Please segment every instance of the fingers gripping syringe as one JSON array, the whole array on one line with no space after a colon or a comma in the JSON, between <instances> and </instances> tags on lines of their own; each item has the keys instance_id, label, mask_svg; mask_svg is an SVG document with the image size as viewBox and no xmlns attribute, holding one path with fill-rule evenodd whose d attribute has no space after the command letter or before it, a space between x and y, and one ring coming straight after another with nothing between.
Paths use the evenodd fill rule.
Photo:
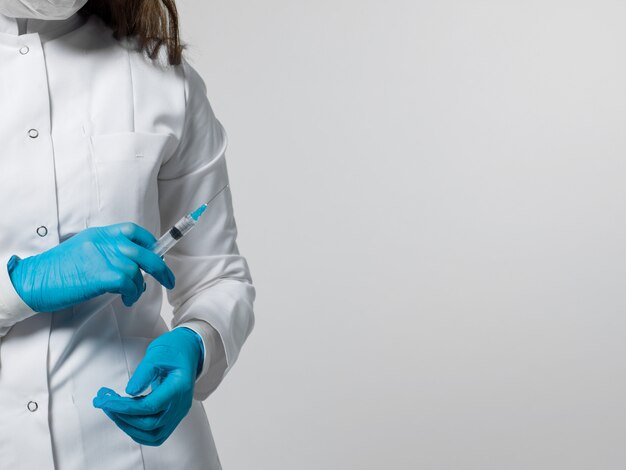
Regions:
<instances>
[{"instance_id":1,"label":"fingers gripping syringe","mask_svg":"<svg viewBox=\"0 0 626 470\"><path fill-rule=\"evenodd\" d=\"M206 203L200 206L199 208L183 217L177 222L158 240L154 243L150 249L159 256L163 257L165 253L171 249L174 245L196 225L200 216L211 202L224 190L230 185L226 184Z\"/></svg>"}]
</instances>

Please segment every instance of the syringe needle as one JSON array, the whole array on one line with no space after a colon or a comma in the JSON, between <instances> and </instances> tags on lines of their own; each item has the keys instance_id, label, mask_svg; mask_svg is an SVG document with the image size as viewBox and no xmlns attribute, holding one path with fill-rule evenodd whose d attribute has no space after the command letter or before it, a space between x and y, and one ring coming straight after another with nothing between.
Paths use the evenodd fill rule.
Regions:
<instances>
[{"instance_id":1,"label":"syringe needle","mask_svg":"<svg viewBox=\"0 0 626 470\"><path fill-rule=\"evenodd\" d=\"M208 205L224 190L230 185L228 183L223 187L205 204Z\"/></svg>"}]
</instances>

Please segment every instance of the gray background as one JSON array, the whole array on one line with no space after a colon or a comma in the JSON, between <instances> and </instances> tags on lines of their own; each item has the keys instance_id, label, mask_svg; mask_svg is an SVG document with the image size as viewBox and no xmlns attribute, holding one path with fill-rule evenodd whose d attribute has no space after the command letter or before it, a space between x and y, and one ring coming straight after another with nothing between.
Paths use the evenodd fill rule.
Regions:
<instances>
[{"instance_id":1,"label":"gray background","mask_svg":"<svg viewBox=\"0 0 626 470\"><path fill-rule=\"evenodd\" d=\"M213 108L229 134L228 162L242 254L247 257L257 290L256 326L231 373L205 403L225 470L454 469L610 470L626 468L626 248L626 4L616 1L319 0L307 1L178 0L184 39L191 44L187 57L205 79Z\"/></svg>"}]
</instances>

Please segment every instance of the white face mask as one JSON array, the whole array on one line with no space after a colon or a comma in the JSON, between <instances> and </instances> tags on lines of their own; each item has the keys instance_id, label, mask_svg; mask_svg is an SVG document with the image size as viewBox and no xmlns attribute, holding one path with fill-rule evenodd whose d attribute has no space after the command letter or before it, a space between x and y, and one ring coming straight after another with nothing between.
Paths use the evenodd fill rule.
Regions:
<instances>
[{"instance_id":1,"label":"white face mask","mask_svg":"<svg viewBox=\"0 0 626 470\"><path fill-rule=\"evenodd\" d=\"M16 18L33 18L47 20L58 20L67 19L75 13L86 4L88 0L0 0L0 13L6 16Z\"/></svg>"}]
</instances>

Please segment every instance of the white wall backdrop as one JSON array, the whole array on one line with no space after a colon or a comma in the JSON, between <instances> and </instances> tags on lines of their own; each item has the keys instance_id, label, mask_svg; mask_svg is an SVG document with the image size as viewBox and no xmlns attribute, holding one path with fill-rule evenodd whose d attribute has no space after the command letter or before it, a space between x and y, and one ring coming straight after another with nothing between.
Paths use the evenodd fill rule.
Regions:
<instances>
[{"instance_id":1,"label":"white wall backdrop","mask_svg":"<svg viewBox=\"0 0 626 470\"><path fill-rule=\"evenodd\" d=\"M205 404L225 470L369 470L392 469L459 470L624 470L626 463L626 3L606 0L436 0L329 0L305 1L178 0L184 38L190 45L188 58L204 77L213 108L229 134L228 162L241 250L248 260L257 290L256 326L231 373Z\"/></svg>"}]
</instances>

